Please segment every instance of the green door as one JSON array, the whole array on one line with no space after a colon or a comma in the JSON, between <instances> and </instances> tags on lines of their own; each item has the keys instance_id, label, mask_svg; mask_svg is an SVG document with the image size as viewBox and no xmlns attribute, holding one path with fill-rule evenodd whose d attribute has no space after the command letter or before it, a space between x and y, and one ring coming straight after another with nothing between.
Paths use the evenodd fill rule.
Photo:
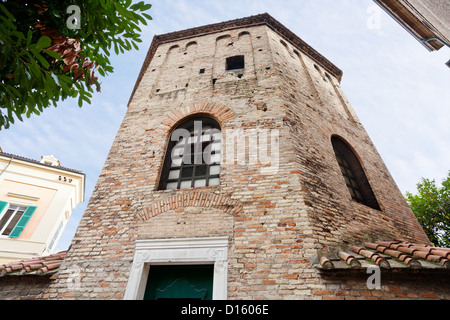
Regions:
<instances>
[{"instance_id":1,"label":"green door","mask_svg":"<svg viewBox=\"0 0 450 320\"><path fill-rule=\"evenodd\" d=\"M151 266L145 291L144 300L173 299L191 299L212 300L213 276L213 272L214 265L167 265L163 266Z\"/></svg>"}]
</instances>

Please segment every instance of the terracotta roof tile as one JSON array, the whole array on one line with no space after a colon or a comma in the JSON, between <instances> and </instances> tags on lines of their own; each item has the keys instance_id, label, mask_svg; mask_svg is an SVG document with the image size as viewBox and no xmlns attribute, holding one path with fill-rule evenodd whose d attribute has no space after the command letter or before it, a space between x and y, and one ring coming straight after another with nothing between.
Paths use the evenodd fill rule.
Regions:
<instances>
[{"instance_id":1,"label":"terracotta roof tile","mask_svg":"<svg viewBox=\"0 0 450 320\"><path fill-rule=\"evenodd\" d=\"M345 261L351 268L361 268L361 264L355 256L342 251L339 251L338 253L338 257Z\"/></svg>"},{"instance_id":2,"label":"terracotta roof tile","mask_svg":"<svg viewBox=\"0 0 450 320\"><path fill-rule=\"evenodd\" d=\"M63 251L58 253L47 256L28 259L26 260L16 261L0 265L0 277L19 275L49 275L57 272L65 257L68 251Z\"/></svg>"},{"instance_id":3,"label":"terracotta roof tile","mask_svg":"<svg viewBox=\"0 0 450 320\"><path fill-rule=\"evenodd\" d=\"M374 243L370 242L366 242L363 247L354 245L346 250L338 250L337 257L332 258L324 256L320 259L320 264L315 266L321 269L353 269L366 268L371 265L377 265L385 269L397 269L401 268L422 269L443 269L450 270L450 248L439 248L424 244L420 244L398 241L379 241Z\"/></svg>"},{"instance_id":4,"label":"terracotta roof tile","mask_svg":"<svg viewBox=\"0 0 450 320\"><path fill-rule=\"evenodd\" d=\"M327 258L324 255L321 259L320 263L323 268L326 269L333 269L334 267L333 263Z\"/></svg>"}]
</instances>

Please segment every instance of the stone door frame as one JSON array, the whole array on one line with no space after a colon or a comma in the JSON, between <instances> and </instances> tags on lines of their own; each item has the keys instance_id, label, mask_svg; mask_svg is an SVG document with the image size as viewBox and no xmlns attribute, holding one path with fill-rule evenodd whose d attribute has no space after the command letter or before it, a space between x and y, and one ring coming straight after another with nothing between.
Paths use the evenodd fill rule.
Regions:
<instances>
[{"instance_id":1,"label":"stone door frame","mask_svg":"<svg viewBox=\"0 0 450 320\"><path fill-rule=\"evenodd\" d=\"M124 300L143 300L151 265L165 265L214 264L213 287L213 300L227 300L227 277L228 265L227 261L228 241L228 237L213 237L209 238L193 238L171 239L155 239L137 240L134 258L124 298Z\"/></svg>"}]
</instances>

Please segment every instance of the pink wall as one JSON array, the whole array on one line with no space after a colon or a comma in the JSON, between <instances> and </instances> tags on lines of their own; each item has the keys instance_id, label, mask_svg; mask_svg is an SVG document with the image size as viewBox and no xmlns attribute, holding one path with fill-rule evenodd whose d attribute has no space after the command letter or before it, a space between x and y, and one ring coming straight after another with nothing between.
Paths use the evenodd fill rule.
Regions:
<instances>
[{"instance_id":1,"label":"pink wall","mask_svg":"<svg viewBox=\"0 0 450 320\"><path fill-rule=\"evenodd\" d=\"M32 235L45 213L48 207L54 198L57 192L56 189L47 188L35 185L29 184L8 180L4 180L0 192L0 200L7 201L11 203L15 204L13 200L9 197L7 195L8 192L29 196L40 198L34 205L38 207L22 233L18 239L31 239Z\"/></svg>"}]
</instances>

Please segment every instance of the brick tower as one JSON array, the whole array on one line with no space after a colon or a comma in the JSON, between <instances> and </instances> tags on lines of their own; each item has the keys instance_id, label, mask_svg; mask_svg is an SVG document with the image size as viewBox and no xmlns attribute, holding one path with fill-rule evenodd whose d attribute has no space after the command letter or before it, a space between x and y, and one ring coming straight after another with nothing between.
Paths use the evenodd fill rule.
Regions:
<instances>
[{"instance_id":1,"label":"brick tower","mask_svg":"<svg viewBox=\"0 0 450 320\"><path fill-rule=\"evenodd\" d=\"M67 255L48 296L56 298L103 299L151 299L190 296L215 299L297 299L320 298L330 294L330 284L339 287L342 281L322 274L345 251L379 241L398 241L430 244L340 87L342 71L268 14L246 18L155 36L131 96L126 114ZM353 254L357 259L365 255L363 250ZM182 290L170 291L174 283Z\"/></svg>"}]
</instances>

